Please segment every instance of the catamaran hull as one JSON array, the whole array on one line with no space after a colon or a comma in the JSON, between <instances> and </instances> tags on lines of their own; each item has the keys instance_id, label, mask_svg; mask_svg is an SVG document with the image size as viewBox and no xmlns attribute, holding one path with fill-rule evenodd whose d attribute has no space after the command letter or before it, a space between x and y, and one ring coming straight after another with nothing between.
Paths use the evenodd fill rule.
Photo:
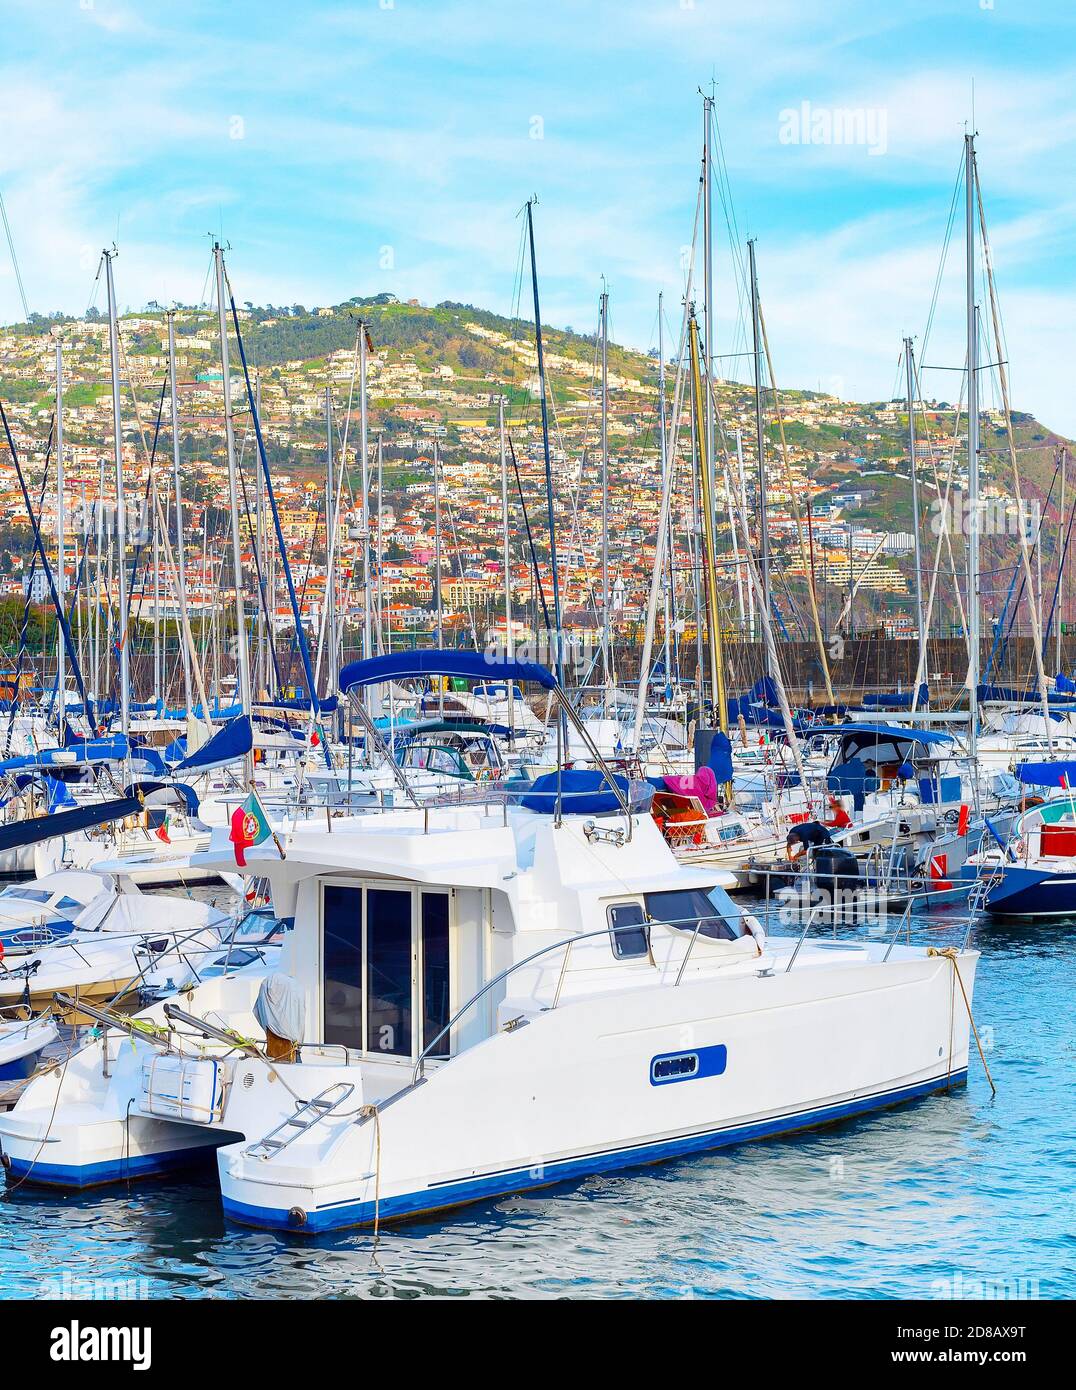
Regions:
<instances>
[{"instance_id":1,"label":"catamaran hull","mask_svg":"<svg viewBox=\"0 0 1076 1390\"><path fill-rule=\"evenodd\" d=\"M747 1142L769 1139L839 1122L967 1084L967 1067L916 1084L798 1112L586 1154L453 1181L447 1180L420 1190L377 1198L318 1206L323 1194L320 1189L293 1190L289 1195L294 1204L289 1209L242 1200L238 1184L233 1190L221 1173L224 1214L239 1224L266 1229L288 1229L314 1235L340 1229L423 1216L476 1202L591 1176L690 1156Z\"/></svg>"},{"instance_id":2,"label":"catamaran hull","mask_svg":"<svg viewBox=\"0 0 1076 1390\"><path fill-rule=\"evenodd\" d=\"M138 1116L101 1118L90 1114L77 1133L54 1134L37 1125L22 1126L15 1113L4 1117L3 1162L9 1181L44 1187L78 1191L141 1178L157 1177L209 1161L214 1150L223 1141L221 1134L157 1120L150 1121Z\"/></svg>"},{"instance_id":3,"label":"catamaran hull","mask_svg":"<svg viewBox=\"0 0 1076 1390\"><path fill-rule=\"evenodd\" d=\"M358 1115L357 1093L345 1107L350 1117L317 1125L271 1158L260 1157L257 1144L230 1144L217 1152L224 1212L241 1224L314 1233L426 1213L504 1194L825 1125L961 1085L968 1074L968 1024L959 989L953 991L950 959L923 958L832 972L832 991L819 997L816 971L661 988L638 999L601 999L545 1011L510 1033L500 1033L441 1067L370 1119ZM970 999L976 956L965 953L958 964Z\"/></svg>"},{"instance_id":4,"label":"catamaran hull","mask_svg":"<svg viewBox=\"0 0 1076 1390\"><path fill-rule=\"evenodd\" d=\"M384 1069L376 1114L364 1107L363 1064L267 1064L257 1057L231 1059L210 1123L179 1123L147 1113L143 1075L152 1047L113 1037L105 1070L98 1041L76 1056L67 1079L48 1072L0 1124L5 1167L14 1181L76 1189L163 1173L215 1154L224 1210L240 1224L312 1234L419 1215L511 1193L829 1124L960 1086L967 1078L969 1029L962 991L953 984L957 967L970 1002L978 955L966 951L955 961L897 947L885 962L880 949L833 944L833 962L785 970L787 953L770 973L747 972L566 999L428 1069L424 1081L411 1086L411 1064L400 1061L394 1099L385 1102ZM355 1087L341 1105L268 1158L260 1143L296 1114L296 1106L342 1081ZM200 1009L212 1008L219 986L210 981L198 991Z\"/></svg>"}]
</instances>

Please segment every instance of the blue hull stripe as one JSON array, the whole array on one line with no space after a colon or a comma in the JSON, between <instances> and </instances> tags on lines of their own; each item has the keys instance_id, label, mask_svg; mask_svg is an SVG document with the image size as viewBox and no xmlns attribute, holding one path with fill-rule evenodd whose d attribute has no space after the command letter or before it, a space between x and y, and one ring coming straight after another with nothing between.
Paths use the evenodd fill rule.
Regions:
<instances>
[{"instance_id":1,"label":"blue hull stripe","mask_svg":"<svg viewBox=\"0 0 1076 1390\"><path fill-rule=\"evenodd\" d=\"M767 1138L842 1120L967 1083L967 1068L910 1087L872 1095L820 1109L794 1113L751 1124L714 1130L617 1150L602 1151L545 1165L538 1174L534 1168L516 1168L471 1179L441 1183L415 1192L380 1199L379 1220L412 1216L625 1167L638 1166L756 1139ZM305 1225L293 1226L285 1209L248 1204L223 1196L224 1213L240 1224L315 1234L343 1227L371 1224L374 1219L374 1203L345 1201L324 1206L307 1213Z\"/></svg>"},{"instance_id":2,"label":"blue hull stripe","mask_svg":"<svg viewBox=\"0 0 1076 1390\"><path fill-rule=\"evenodd\" d=\"M161 1174L198 1163L215 1153L215 1147L189 1147L181 1150L145 1155L134 1155L120 1159L82 1165L65 1165L36 1162L10 1157L9 1180L24 1180L30 1185L54 1186L69 1189L82 1189Z\"/></svg>"}]
</instances>

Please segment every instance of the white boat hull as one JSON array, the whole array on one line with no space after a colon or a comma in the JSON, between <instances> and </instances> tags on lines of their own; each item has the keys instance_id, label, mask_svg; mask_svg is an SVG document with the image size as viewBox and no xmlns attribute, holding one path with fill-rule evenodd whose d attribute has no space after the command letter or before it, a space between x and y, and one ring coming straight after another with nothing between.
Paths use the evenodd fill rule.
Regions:
<instances>
[{"instance_id":1,"label":"white boat hull","mask_svg":"<svg viewBox=\"0 0 1076 1390\"><path fill-rule=\"evenodd\" d=\"M428 1064L425 1081L411 1088L411 1064L269 1065L257 1058L235 1060L219 1117L208 1124L177 1124L147 1117L137 1101L125 1122L147 1044L116 1046L110 1079L103 1079L98 1043L80 1055L69 1102L56 1107L55 1079L43 1077L11 1116L0 1118L0 1135L11 1177L75 1188L165 1170L215 1147L225 1214L244 1224L312 1233L411 1216L490 1197L837 1121L964 1083L968 1062L968 1021L950 959L898 946L884 963L880 946L817 946L786 974L792 942L773 943L774 972L740 971L575 997L531 1015L524 1025L500 1031L448 1061ZM338 1081L355 1086L346 1102L270 1158L259 1156L258 1143L306 1101ZM961 978L971 999L977 953L959 955ZM213 985L196 991L199 1010L212 1007ZM693 1073L676 1074L685 1057L695 1058ZM359 1112L370 1101L378 1104L377 1118Z\"/></svg>"}]
</instances>

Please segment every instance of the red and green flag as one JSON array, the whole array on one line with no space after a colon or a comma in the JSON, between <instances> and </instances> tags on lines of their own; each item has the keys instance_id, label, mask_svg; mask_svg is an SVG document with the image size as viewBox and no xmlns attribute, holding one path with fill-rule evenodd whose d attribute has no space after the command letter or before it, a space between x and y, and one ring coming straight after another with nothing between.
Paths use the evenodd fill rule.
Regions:
<instances>
[{"instance_id":1,"label":"red and green flag","mask_svg":"<svg viewBox=\"0 0 1076 1390\"><path fill-rule=\"evenodd\" d=\"M248 848L261 844L272 835L271 827L255 795L251 794L232 812L229 839L232 840L237 867L246 867L245 853Z\"/></svg>"}]
</instances>

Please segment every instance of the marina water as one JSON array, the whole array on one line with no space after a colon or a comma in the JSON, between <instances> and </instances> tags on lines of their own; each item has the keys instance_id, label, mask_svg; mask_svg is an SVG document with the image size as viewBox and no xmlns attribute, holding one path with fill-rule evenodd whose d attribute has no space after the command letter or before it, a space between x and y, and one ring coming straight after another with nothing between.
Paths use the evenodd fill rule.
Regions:
<instances>
[{"instance_id":1,"label":"marina water","mask_svg":"<svg viewBox=\"0 0 1076 1390\"><path fill-rule=\"evenodd\" d=\"M384 1228L376 1244L369 1231L348 1231L315 1239L249 1230L223 1220L213 1165L199 1176L138 1183L72 1195L25 1188L0 1201L0 1294L28 1298L530 1297L665 1298L749 1297L1066 1298L1076 1297L1076 1251L1072 1199L1076 1178L1076 1143L1064 1098L1071 1096L1076 1064L1076 922L978 926L972 940L983 953L975 989L975 1015L998 1092L993 1099L981 1065L973 1055L969 1087L827 1129L475 1205L429 1220Z\"/></svg>"}]
</instances>

